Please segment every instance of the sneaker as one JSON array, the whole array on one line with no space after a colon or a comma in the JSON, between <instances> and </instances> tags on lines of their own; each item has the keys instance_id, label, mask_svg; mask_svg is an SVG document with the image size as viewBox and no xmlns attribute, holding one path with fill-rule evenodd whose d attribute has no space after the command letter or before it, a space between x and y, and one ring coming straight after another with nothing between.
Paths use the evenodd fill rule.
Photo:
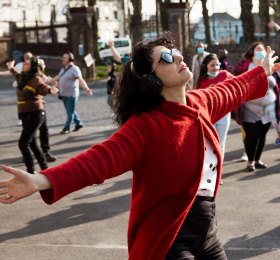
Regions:
<instances>
[{"instance_id":1,"label":"sneaker","mask_svg":"<svg viewBox=\"0 0 280 260\"><path fill-rule=\"evenodd\" d=\"M247 152L244 152L240 159L243 161L248 161L248 157L246 153Z\"/></svg>"},{"instance_id":2,"label":"sneaker","mask_svg":"<svg viewBox=\"0 0 280 260\"><path fill-rule=\"evenodd\" d=\"M48 162L53 162L57 160L57 157L53 156L50 152L48 152L44 153L44 154L47 161Z\"/></svg>"},{"instance_id":3,"label":"sneaker","mask_svg":"<svg viewBox=\"0 0 280 260\"><path fill-rule=\"evenodd\" d=\"M70 133L70 130L68 130L64 128L60 133L61 134L66 134Z\"/></svg>"},{"instance_id":4,"label":"sneaker","mask_svg":"<svg viewBox=\"0 0 280 260\"><path fill-rule=\"evenodd\" d=\"M22 120L19 120L17 124L18 126L22 126Z\"/></svg>"},{"instance_id":5,"label":"sneaker","mask_svg":"<svg viewBox=\"0 0 280 260\"><path fill-rule=\"evenodd\" d=\"M247 165L247 170L251 172L251 171L255 171L255 169L256 169L254 164L250 165Z\"/></svg>"},{"instance_id":6,"label":"sneaker","mask_svg":"<svg viewBox=\"0 0 280 260\"><path fill-rule=\"evenodd\" d=\"M76 125L73 131L74 132L75 132L82 128L84 126L82 125Z\"/></svg>"},{"instance_id":7,"label":"sneaker","mask_svg":"<svg viewBox=\"0 0 280 260\"><path fill-rule=\"evenodd\" d=\"M274 144L276 145L280 145L280 138L279 137L277 138L276 139Z\"/></svg>"},{"instance_id":8,"label":"sneaker","mask_svg":"<svg viewBox=\"0 0 280 260\"><path fill-rule=\"evenodd\" d=\"M256 162L255 163L255 168L260 169L264 169L268 167L266 164L260 161Z\"/></svg>"}]
</instances>

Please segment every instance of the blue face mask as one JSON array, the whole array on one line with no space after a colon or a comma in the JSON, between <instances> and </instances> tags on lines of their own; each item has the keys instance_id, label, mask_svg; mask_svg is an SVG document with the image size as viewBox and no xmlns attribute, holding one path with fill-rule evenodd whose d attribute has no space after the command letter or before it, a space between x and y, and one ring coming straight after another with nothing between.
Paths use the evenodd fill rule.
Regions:
<instances>
[{"instance_id":1,"label":"blue face mask","mask_svg":"<svg viewBox=\"0 0 280 260\"><path fill-rule=\"evenodd\" d=\"M198 48L197 49L197 53L202 54L204 52L204 48L200 47Z\"/></svg>"},{"instance_id":2,"label":"blue face mask","mask_svg":"<svg viewBox=\"0 0 280 260\"><path fill-rule=\"evenodd\" d=\"M216 74L212 74L209 72L207 72L207 75L213 77L214 77L218 76L220 72L218 71L217 70Z\"/></svg>"},{"instance_id":3,"label":"blue face mask","mask_svg":"<svg viewBox=\"0 0 280 260\"><path fill-rule=\"evenodd\" d=\"M255 57L260 60L263 60L266 55L266 52L264 51L258 51L255 53Z\"/></svg>"}]
</instances>

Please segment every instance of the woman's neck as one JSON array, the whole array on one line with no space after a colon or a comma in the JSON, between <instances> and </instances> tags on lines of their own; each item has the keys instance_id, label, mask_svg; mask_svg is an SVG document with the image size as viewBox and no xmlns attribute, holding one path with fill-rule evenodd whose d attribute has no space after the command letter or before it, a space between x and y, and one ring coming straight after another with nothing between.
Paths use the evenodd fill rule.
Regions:
<instances>
[{"instance_id":1,"label":"woman's neck","mask_svg":"<svg viewBox=\"0 0 280 260\"><path fill-rule=\"evenodd\" d=\"M173 88L163 88L161 94L167 102L168 101L179 103L183 105L187 105L186 96L185 87L186 86L175 89Z\"/></svg>"},{"instance_id":2,"label":"woman's neck","mask_svg":"<svg viewBox=\"0 0 280 260\"><path fill-rule=\"evenodd\" d=\"M260 60L255 57L254 58L253 56L252 61L254 64L254 65L258 66L262 65L262 60Z\"/></svg>"}]
</instances>

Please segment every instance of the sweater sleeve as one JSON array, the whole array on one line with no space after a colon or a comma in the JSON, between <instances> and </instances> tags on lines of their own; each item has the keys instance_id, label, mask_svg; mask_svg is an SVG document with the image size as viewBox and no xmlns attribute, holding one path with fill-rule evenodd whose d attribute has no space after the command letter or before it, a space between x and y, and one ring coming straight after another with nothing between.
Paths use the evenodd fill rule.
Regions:
<instances>
[{"instance_id":1,"label":"sweater sleeve","mask_svg":"<svg viewBox=\"0 0 280 260\"><path fill-rule=\"evenodd\" d=\"M268 87L268 83L267 76L264 70L260 65L254 69L247 72L237 77L227 80L212 87L203 90L199 90L194 93L199 102L209 115L212 123L215 123L228 113L239 106L246 101L253 100L262 97L267 93Z\"/></svg>"},{"instance_id":2,"label":"sweater sleeve","mask_svg":"<svg viewBox=\"0 0 280 260\"><path fill-rule=\"evenodd\" d=\"M38 94L44 96L48 94L49 94L49 90L51 87L47 84L45 83L41 77L37 76L36 75L35 82L35 83L37 91Z\"/></svg>"},{"instance_id":3,"label":"sweater sleeve","mask_svg":"<svg viewBox=\"0 0 280 260\"><path fill-rule=\"evenodd\" d=\"M58 166L39 172L43 174L51 181L52 189L43 191L40 192L43 199L47 204L51 204L55 202L70 193L95 184L101 184L107 179L112 178L133 169L136 163L141 155L144 145L143 131L141 131L143 124L137 117L133 117L122 126L120 130L112 135L109 139L102 143L93 146L88 150L72 158L68 161Z\"/></svg>"},{"instance_id":4,"label":"sweater sleeve","mask_svg":"<svg viewBox=\"0 0 280 260\"><path fill-rule=\"evenodd\" d=\"M10 69L10 71L15 78L16 78L16 75L20 73L17 69L13 67L13 68Z\"/></svg>"}]
</instances>

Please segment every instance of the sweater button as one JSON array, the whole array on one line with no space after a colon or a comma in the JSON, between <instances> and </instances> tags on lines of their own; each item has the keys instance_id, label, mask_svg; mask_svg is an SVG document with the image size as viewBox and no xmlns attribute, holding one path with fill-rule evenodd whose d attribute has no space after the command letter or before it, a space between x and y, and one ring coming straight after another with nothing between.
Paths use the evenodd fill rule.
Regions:
<instances>
[{"instance_id":1,"label":"sweater button","mask_svg":"<svg viewBox=\"0 0 280 260\"><path fill-rule=\"evenodd\" d=\"M211 183L211 179L207 179L207 183Z\"/></svg>"}]
</instances>

